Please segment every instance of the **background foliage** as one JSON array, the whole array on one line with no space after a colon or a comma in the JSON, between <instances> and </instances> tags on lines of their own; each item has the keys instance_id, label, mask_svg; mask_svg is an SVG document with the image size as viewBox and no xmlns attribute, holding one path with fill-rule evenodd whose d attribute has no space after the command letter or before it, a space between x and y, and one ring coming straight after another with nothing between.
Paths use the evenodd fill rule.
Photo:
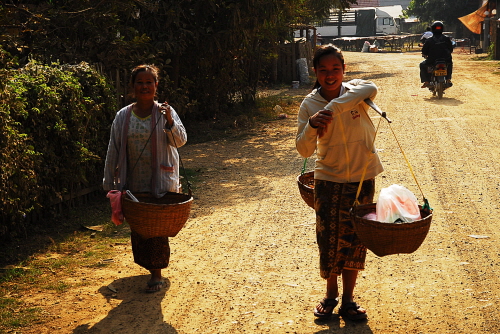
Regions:
<instances>
[{"instance_id":1,"label":"background foliage","mask_svg":"<svg viewBox=\"0 0 500 334\"><path fill-rule=\"evenodd\" d=\"M330 7L345 7L356 0L190 0L168 1L146 0L89 0L15 1L11 0L0 6L0 25L5 28L0 40L5 49L25 64L30 56L46 64L56 60L62 63L77 63L81 61L102 64L105 74L114 69L127 70L141 63L153 63L161 68L164 80L160 98L176 101L175 108L188 118L205 119L216 117L222 111L227 112L234 105L241 102L252 104L258 84L268 63L277 57L274 50L275 46L292 38L290 24L311 22L315 18L328 12Z\"/></svg>"},{"instance_id":2,"label":"background foliage","mask_svg":"<svg viewBox=\"0 0 500 334\"><path fill-rule=\"evenodd\" d=\"M474 0L412 0L407 9L406 14L416 16L422 22L426 22L430 24L435 21L442 21L445 26L445 31L450 31L450 28L456 28L457 34L459 36L463 35L464 27L458 19L460 17L470 14L479 8L478 1Z\"/></svg>"},{"instance_id":3,"label":"background foliage","mask_svg":"<svg viewBox=\"0 0 500 334\"><path fill-rule=\"evenodd\" d=\"M31 62L20 69L0 72L0 80L3 84L0 93L0 161L1 166L0 183L0 202L2 206L2 223L0 229L0 236L6 233L16 222L21 226L27 213L42 207L46 208L61 201L65 195L99 183L102 179L103 161L106 151L110 125L116 111L115 97L112 90L101 75L84 63L77 65L40 65L35 62Z\"/></svg>"},{"instance_id":4,"label":"background foliage","mask_svg":"<svg viewBox=\"0 0 500 334\"><path fill-rule=\"evenodd\" d=\"M159 101L168 100L182 116L184 122L213 121L254 105L257 88L272 76L267 73L277 57L276 45L292 41L292 24L307 24L324 15L333 7L344 8L356 0L187 0L169 1L147 0L7 0L0 3L0 161L2 165L0 180L0 202L1 206L0 238L14 225L21 226L25 215L39 208L48 209L50 205L81 187L101 184L103 162L109 136L109 127L117 109L118 93L108 86L118 73L122 79L132 67L143 63L156 64L160 69Z\"/></svg>"}]
</instances>

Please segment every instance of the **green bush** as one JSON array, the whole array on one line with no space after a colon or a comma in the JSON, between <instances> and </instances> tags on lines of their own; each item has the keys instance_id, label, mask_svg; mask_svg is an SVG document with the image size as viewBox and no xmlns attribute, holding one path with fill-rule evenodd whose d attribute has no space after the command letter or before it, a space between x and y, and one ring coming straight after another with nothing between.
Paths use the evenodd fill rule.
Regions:
<instances>
[{"instance_id":1,"label":"green bush","mask_svg":"<svg viewBox=\"0 0 500 334\"><path fill-rule=\"evenodd\" d=\"M0 72L0 108L0 161L2 168L0 174L0 202L2 206L2 218L0 222L0 236L4 235L10 230L15 230L26 214L34 210L48 208L81 189L97 185L101 183L110 125L117 109L113 90L107 83L105 78L84 62L78 65L41 65L31 61L25 67L18 69L4 70Z\"/></svg>"}]
</instances>

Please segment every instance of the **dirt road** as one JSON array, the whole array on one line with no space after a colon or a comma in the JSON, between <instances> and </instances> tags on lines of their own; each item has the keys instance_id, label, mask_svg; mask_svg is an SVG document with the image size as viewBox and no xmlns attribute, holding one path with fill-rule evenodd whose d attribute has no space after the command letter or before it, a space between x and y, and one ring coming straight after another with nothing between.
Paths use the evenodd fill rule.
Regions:
<instances>
[{"instance_id":1,"label":"dirt road","mask_svg":"<svg viewBox=\"0 0 500 334\"><path fill-rule=\"evenodd\" d=\"M129 245L116 246L115 266L89 271L84 269L71 280L86 279L94 283L60 295L43 295L35 293L28 299L34 304L42 306L52 320L22 333L299 333L440 333L500 333L500 321L495 307L500 298L499 257L500 175L498 171L500 127L497 117L500 110L500 76L491 73L500 66L493 67L491 62L473 62L469 54L455 54L454 86L439 101L419 85L418 64L422 59L418 53L346 53L347 77L373 80L380 88L376 102L393 121L392 127L408 158L424 193L434 210L434 219L428 236L416 253L379 258L369 251L365 272L361 272L356 290L358 303L368 310L369 321L361 324L347 323L335 315L327 322L316 321L311 310L323 296L325 284L319 275L314 213L300 198L296 182L303 160L295 150L296 115L266 124L243 140L213 142L185 146L181 151L186 168L200 169L202 182L196 190L192 214L185 227L171 242L171 266L164 272L168 286L158 294L144 294L146 271L133 263ZM377 180L377 189L396 183L406 186L421 199L421 195L387 124L383 120L376 143L386 170ZM306 90L289 90L283 94L304 95ZM378 115L373 111L374 122L378 122ZM107 288L110 283L117 293Z\"/></svg>"}]
</instances>

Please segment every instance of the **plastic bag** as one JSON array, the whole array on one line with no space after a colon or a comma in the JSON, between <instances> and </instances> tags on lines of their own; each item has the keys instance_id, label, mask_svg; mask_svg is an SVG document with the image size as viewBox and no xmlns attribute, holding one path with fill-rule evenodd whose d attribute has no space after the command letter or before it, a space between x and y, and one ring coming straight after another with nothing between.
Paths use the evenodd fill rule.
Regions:
<instances>
[{"instance_id":1,"label":"plastic bag","mask_svg":"<svg viewBox=\"0 0 500 334\"><path fill-rule=\"evenodd\" d=\"M376 212L370 212L363 216L363 219L377 221L377 216Z\"/></svg>"},{"instance_id":2,"label":"plastic bag","mask_svg":"<svg viewBox=\"0 0 500 334\"><path fill-rule=\"evenodd\" d=\"M362 52L369 52L370 47L370 43L367 41L365 41L363 45L361 53Z\"/></svg>"},{"instance_id":3,"label":"plastic bag","mask_svg":"<svg viewBox=\"0 0 500 334\"><path fill-rule=\"evenodd\" d=\"M410 222L421 219L421 217L417 199L415 195L405 187L395 184L394 184L386 188L381 189L378 201L376 207L377 220L381 222L392 223L401 223Z\"/></svg>"},{"instance_id":4,"label":"plastic bag","mask_svg":"<svg viewBox=\"0 0 500 334\"><path fill-rule=\"evenodd\" d=\"M118 226L119 225L123 223L124 219L121 202L122 194L123 193L118 190L113 190L109 191L106 197L110 199L110 202L112 210L112 215L111 219L114 224Z\"/></svg>"}]
</instances>

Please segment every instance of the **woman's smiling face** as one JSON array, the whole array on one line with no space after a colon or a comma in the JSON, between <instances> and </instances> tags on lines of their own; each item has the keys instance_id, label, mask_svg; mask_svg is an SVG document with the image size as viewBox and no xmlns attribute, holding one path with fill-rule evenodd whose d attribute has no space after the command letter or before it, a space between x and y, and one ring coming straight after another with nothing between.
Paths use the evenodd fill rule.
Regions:
<instances>
[{"instance_id":1,"label":"woman's smiling face","mask_svg":"<svg viewBox=\"0 0 500 334\"><path fill-rule=\"evenodd\" d=\"M327 94L331 99L339 96L341 87L344 76L345 67L339 58L332 54L330 54L321 57L315 70L316 76L318 81L321 86L322 95Z\"/></svg>"},{"instance_id":2,"label":"woman's smiling face","mask_svg":"<svg viewBox=\"0 0 500 334\"><path fill-rule=\"evenodd\" d=\"M158 83L156 81L154 76L150 72L144 71L140 71L137 75L135 79L134 86L134 94L137 100L154 100Z\"/></svg>"}]
</instances>

